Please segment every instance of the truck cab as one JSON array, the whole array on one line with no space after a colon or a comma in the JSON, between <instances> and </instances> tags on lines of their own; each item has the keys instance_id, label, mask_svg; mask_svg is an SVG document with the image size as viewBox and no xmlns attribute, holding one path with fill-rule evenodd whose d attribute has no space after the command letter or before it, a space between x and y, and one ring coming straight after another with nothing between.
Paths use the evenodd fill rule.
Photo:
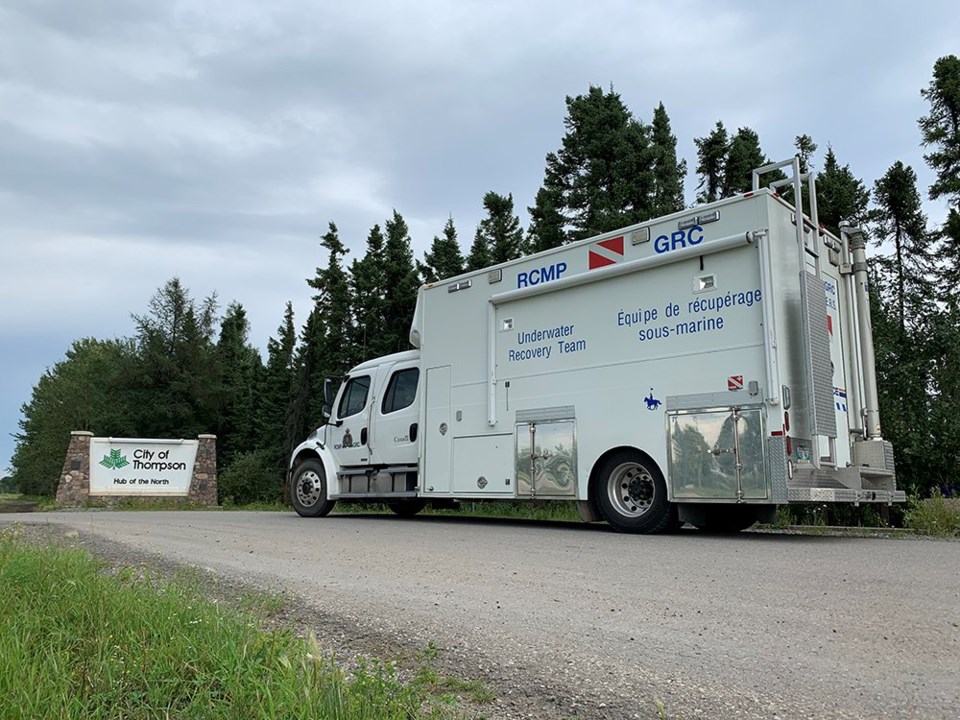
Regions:
<instances>
[{"instance_id":1,"label":"truck cab","mask_svg":"<svg viewBox=\"0 0 960 720\"><path fill-rule=\"evenodd\" d=\"M419 351L411 350L371 360L352 368L334 395L330 380L325 389L327 422L298 447L294 454L297 480L292 484L292 498L295 508L301 515L316 516L327 514L337 499L386 502L398 513L405 514L424 505L416 500L418 476L418 444L421 388Z\"/></svg>"}]
</instances>

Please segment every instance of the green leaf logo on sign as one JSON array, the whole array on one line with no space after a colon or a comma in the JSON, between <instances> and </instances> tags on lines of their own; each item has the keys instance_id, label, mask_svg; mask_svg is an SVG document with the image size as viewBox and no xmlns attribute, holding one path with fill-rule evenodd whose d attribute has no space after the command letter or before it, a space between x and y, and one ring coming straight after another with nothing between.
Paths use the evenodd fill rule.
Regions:
<instances>
[{"instance_id":1,"label":"green leaf logo on sign","mask_svg":"<svg viewBox=\"0 0 960 720\"><path fill-rule=\"evenodd\" d=\"M128 465L129 463L125 455L121 455L121 451L118 448L110 451L109 455L105 455L99 464L109 469L119 469Z\"/></svg>"}]
</instances>

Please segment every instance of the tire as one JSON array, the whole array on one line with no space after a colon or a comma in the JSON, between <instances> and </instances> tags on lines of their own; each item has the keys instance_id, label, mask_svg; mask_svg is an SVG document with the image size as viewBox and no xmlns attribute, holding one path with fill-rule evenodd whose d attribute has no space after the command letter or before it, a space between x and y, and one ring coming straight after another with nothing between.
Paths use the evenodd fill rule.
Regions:
<instances>
[{"instance_id":1,"label":"tire","mask_svg":"<svg viewBox=\"0 0 960 720\"><path fill-rule=\"evenodd\" d=\"M702 532L718 534L735 534L747 529L757 522L757 514L754 508L725 505L720 505L707 508L705 514L705 521L695 526Z\"/></svg>"},{"instance_id":2,"label":"tire","mask_svg":"<svg viewBox=\"0 0 960 720\"><path fill-rule=\"evenodd\" d=\"M296 467L290 482L290 493L293 506L296 512L303 517L321 517L327 515L333 508L336 502L327 498L327 484L325 472L322 463L317 459L307 459Z\"/></svg>"},{"instance_id":3,"label":"tire","mask_svg":"<svg viewBox=\"0 0 960 720\"><path fill-rule=\"evenodd\" d=\"M416 499L406 499L386 503L387 507L395 514L400 517L408 518L416 515L426 507L426 500Z\"/></svg>"},{"instance_id":4,"label":"tire","mask_svg":"<svg viewBox=\"0 0 960 720\"><path fill-rule=\"evenodd\" d=\"M605 461L597 474L593 490L597 506L605 520L617 531L629 533L655 533L667 531L676 521L676 511L667 500L666 487L662 473L651 459L636 450L622 450L614 453Z\"/></svg>"}]
</instances>

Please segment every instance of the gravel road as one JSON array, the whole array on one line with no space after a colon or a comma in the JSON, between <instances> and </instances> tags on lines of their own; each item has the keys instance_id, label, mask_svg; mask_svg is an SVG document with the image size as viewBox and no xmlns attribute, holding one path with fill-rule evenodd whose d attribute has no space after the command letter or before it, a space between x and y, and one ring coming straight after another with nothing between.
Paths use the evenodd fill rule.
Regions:
<instances>
[{"instance_id":1,"label":"gravel road","mask_svg":"<svg viewBox=\"0 0 960 720\"><path fill-rule=\"evenodd\" d=\"M86 512L0 516L0 523L43 523L78 531L94 551L111 556L199 566L232 581L288 590L299 622L317 628L319 638L335 648L358 645L384 655L437 643L442 669L466 679L482 679L500 694L493 716L548 718L656 718L655 698L663 702L670 717L723 719L756 718L914 718L956 720L960 709L960 542L822 537L746 533L732 537L711 537L688 531L666 536L623 536L599 526L437 517L414 518L344 515L312 520L285 513L187 512Z\"/></svg>"}]
</instances>

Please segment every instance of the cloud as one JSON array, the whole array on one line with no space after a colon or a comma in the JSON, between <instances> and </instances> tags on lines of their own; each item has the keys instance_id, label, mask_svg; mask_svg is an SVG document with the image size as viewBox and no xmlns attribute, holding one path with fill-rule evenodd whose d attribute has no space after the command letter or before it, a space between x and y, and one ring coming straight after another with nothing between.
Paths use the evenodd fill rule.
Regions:
<instances>
[{"instance_id":1,"label":"cloud","mask_svg":"<svg viewBox=\"0 0 960 720\"><path fill-rule=\"evenodd\" d=\"M522 222L542 180L544 155L560 146L566 96L585 92L590 84L614 87L637 116L649 121L658 102L664 102L690 170L688 198L696 184L694 138L708 133L716 121L757 129L766 153L777 159L791 154L794 135L808 133L869 183L899 158L912 163L925 181L916 118L926 110L919 95L937 56L953 51L960 21L950 2L862 7L818 0L799 6L684 0L673 2L598 0L592 3L487 1L401 3L388 0L342 3L236 0L101 0L8 0L0 9L0 335L28 352L21 361L6 351L0 371L23 378L25 366L37 377L75 337L130 334L130 312L142 312L154 291L175 274L199 297L216 290L224 300L244 303L260 346L281 321L285 300L293 299L301 322L311 297L305 281L324 260L318 240L332 219L355 258L362 253L369 228L399 210L408 222L418 257L452 214L464 248L470 245L487 190L513 194ZM15 409L30 393L5 386L0 424L14 427Z\"/></svg>"}]
</instances>

